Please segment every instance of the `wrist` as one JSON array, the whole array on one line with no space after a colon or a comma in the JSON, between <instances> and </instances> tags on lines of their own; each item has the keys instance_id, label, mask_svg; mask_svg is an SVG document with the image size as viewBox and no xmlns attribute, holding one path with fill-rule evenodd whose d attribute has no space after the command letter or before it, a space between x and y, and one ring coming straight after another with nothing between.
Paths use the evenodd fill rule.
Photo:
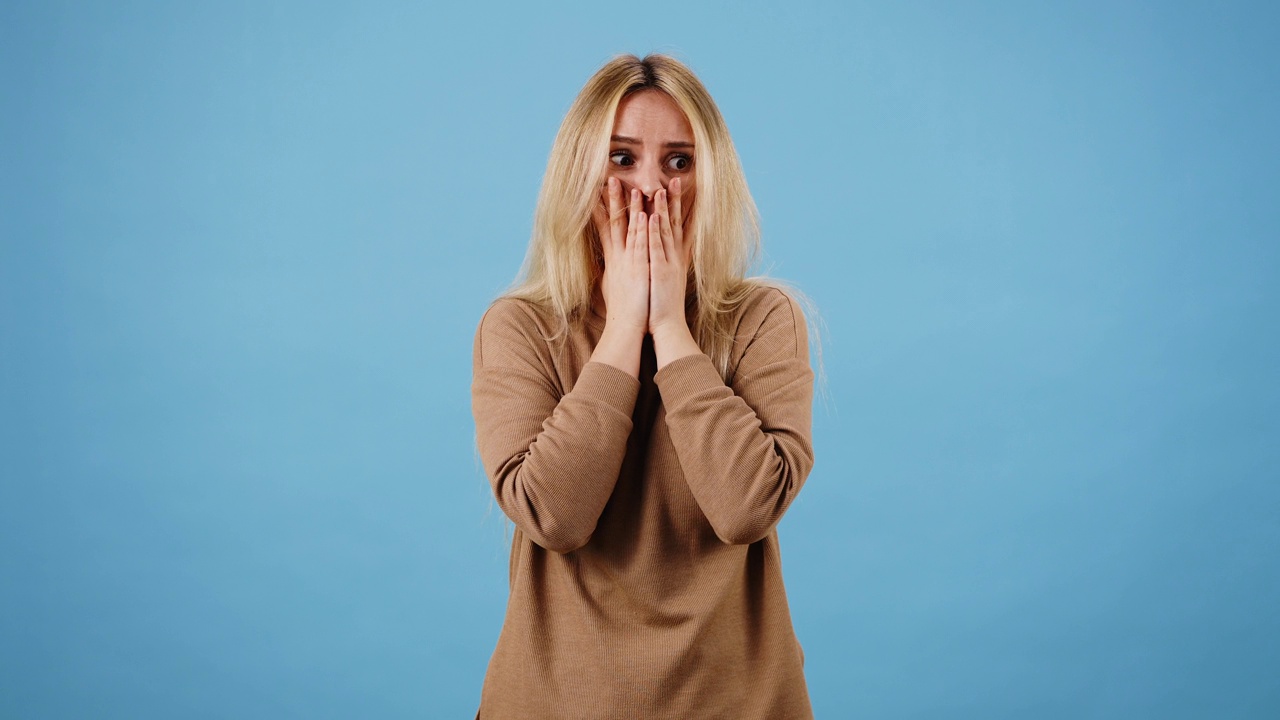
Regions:
<instances>
[{"instance_id":1,"label":"wrist","mask_svg":"<svg viewBox=\"0 0 1280 720\"><path fill-rule=\"evenodd\" d=\"M685 318L681 317L650 323L648 333L654 336L656 342L659 338L672 339L679 338L686 335L693 337Z\"/></svg>"},{"instance_id":2,"label":"wrist","mask_svg":"<svg viewBox=\"0 0 1280 720\"><path fill-rule=\"evenodd\" d=\"M606 315L604 328L602 330L601 341L603 342L606 338L621 341L629 342L633 340L637 343L642 342L643 338L648 332L648 325L644 318L634 319L619 315Z\"/></svg>"},{"instance_id":3,"label":"wrist","mask_svg":"<svg viewBox=\"0 0 1280 720\"><path fill-rule=\"evenodd\" d=\"M683 317L654 326L651 331L657 363L659 369L677 359L702 352Z\"/></svg>"},{"instance_id":4,"label":"wrist","mask_svg":"<svg viewBox=\"0 0 1280 720\"><path fill-rule=\"evenodd\" d=\"M606 318L606 324L591 356L591 361L608 364L638 378L641 349L645 333L645 328L623 320Z\"/></svg>"}]
</instances>

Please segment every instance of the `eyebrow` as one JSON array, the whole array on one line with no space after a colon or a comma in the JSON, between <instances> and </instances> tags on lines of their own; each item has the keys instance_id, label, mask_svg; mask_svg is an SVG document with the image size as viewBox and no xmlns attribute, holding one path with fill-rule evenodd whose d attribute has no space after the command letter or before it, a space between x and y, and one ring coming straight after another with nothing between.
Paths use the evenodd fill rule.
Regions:
<instances>
[{"instance_id":1,"label":"eyebrow","mask_svg":"<svg viewBox=\"0 0 1280 720\"><path fill-rule=\"evenodd\" d=\"M625 136L613 135L610 141L639 145L644 144L637 139ZM665 147L690 148L694 148L694 143L682 141L665 142Z\"/></svg>"}]
</instances>

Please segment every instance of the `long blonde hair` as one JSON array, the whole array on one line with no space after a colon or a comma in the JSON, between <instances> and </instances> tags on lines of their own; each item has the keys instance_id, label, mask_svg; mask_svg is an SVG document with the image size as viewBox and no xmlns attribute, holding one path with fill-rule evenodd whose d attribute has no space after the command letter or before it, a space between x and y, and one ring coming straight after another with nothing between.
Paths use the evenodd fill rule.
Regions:
<instances>
[{"instance_id":1,"label":"long blonde hair","mask_svg":"<svg viewBox=\"0 0 1280 720\"><path fill-rule=\"evenodd\" d=\"M593 290L601 275L600 240L590 215L604 181L611 133L618 105L629 93L652 88L669 94L688 119L694 135L696 197L686 239L692 243L690 302L693 308L691 331L702 350L711 358L723 378L728 378L734 328L732 312L758 284L782 285L762 278L746 277L760 252L759 216L725 122L708 91L688 67L668 55L650 54L642 59L634 55L619 55L608 62L587 81L563 120L553 145L535 211L531 241L519 279L505 295L522 298L550 308L558 319L561 333L590 313Z\"/></svg>"}]
</instances>

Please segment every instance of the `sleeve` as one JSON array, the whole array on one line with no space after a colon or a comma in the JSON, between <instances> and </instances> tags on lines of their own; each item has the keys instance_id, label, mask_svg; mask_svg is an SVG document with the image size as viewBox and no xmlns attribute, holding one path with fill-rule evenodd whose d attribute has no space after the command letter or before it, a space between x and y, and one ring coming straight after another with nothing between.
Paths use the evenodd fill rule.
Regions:
<instances>
[{"instance_id":1,"label":"sleeve","mask_svg":"<svg viewBox=\"0 0 1280 720\"><path fill-rule=\"evenodd\" d=\"M740 360L728 386L720 376L710 358L702 353L675 359L655 375L666 411L666 421L686 482L717 536L728 544L749 544L764 538L775 527L800 490L814 463L811 435L813 373L809 364L806 325L797 303L778 289L769 293L771 305Z\"/></svg>"},{"instance_id":2,"label":"sleeve","mask_svg":"<svg viewBox=\"0 0 1280 720\"><path fill-rule=\"evenodd\" d=\"M536 323L518 301L498 301L486 312L477 331L473 354L472 404L478 450L498 503L506 515L536 544L562 554L578 549L588 541L615 486L625 454L639 382L624 371L603 363L587 362L569 393L561 393L549 362L544 363L539 352L549 347Z\"/></svg>"}]
</instances>

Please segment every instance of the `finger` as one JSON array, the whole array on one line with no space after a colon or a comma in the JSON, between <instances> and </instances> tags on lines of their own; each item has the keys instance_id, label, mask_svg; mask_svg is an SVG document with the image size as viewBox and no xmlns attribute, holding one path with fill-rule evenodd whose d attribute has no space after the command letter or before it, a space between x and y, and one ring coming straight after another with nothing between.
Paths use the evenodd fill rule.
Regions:
<instances>
[{"instance_id":1,"label":"finger","mask_svg":"<svg viewBox=\"0 0 1280 720\"><path fill-rule=\"evenodd\" d=\"M591 218L599 236L600 241L602 245L606 245L609 239L607 233L609 229L607 201L607 195L605 191L602 191L599 201L593 205L591 213Z\"/></svg>"},{"instance_id":2,"label":"finger","mask_svg":"<svg viewBox=\"0 0 1280 720\"><path fill-rule=\"evenodd\" d=\"M625 242L627 247L632 247L636 239L638 232L638 214L641 213L641 207L638 190L633 188L630 194L630 198L628 222Z\"/></svg>"},{"instance_id":3,"label":"finger","mask_svg":"<svg viewBox=\"0 0 1280 720\"><path fill-rule=\"evenodd\" d=\"M607 228L605 216L605 211L601 208L595 208L592 212L592 221L596 231L598 246L598 250L593 251L599 253L601 259L607 258L610 253L610 242L606 234Z\"/></svg>"},{"instance_id":4,"label":"finger","mask_svg":"<svg viewBox=\"0 0 1280 720\"><path fill-rule=\"evenodd\" d=\"M673 206L672 218L672 233L679 251L685 259L686 264L691 264L694 250L694 243L690 240L689 227L692 218L688 211L686 196L685 179L677 178L673 180L674 189L672 202Z\"/></svg>"},{"instance_id":5,"label":"finger","mask_svg":"<svg viewBox=\"0 0 1280 720\"><path fill-rule=\"evenodd\" d=\"M677 245L682 245L683 239L683 183L681 178L676 178L671 181L670 188L671 193L670 206L671 224L673 231L673 236L677 241Z\"/></svg>"},{"instance_id":6,"label":"finger","mask_svg":"<svg viewBox=\"0 0 1280 720\"><path fill-rule=\"evenodd\" d=\"M635 254L635 259L644 262L648 261L649 250L648 233L648 222L647 215L642 210L637 212L636 218L634 234L631 239L631 248Z\"/></svg>"},{"instance_id":7,"label":"finger","mask_svg":"<svg viewBox=\"0 0 1280 720\"><path fill-rule=\"evenodd\" d=\"M666 247L661 236L661 217L656 213L650 217L648 223L648 236L650 261L654 263L661 263L665 262L668 256Z\"/></svg>"},{"instance_id":8,"label":"finger","mask_svg":"<svg viewBox=\"0 0 1280 720\"><path fill-rule=\"evenodd\" d=\"M616 177L610 177L607 182L607 194L609 225L613 241L620 246L625 245L627 233L626 218L622 198L620 182Z\"/></svg>"},{"instance_id":9,"label":"finger","mask_svg":"<svg viewBox=\"0 0 1280 720\"><path fill-rule=\"evenodd\" d=\"M673 233L667 190L661 190L655 203L658 213L660 238L663 245L663 251L664 257L674 258L679 257L680 248Z\"/></svg>"}]
</instances>

